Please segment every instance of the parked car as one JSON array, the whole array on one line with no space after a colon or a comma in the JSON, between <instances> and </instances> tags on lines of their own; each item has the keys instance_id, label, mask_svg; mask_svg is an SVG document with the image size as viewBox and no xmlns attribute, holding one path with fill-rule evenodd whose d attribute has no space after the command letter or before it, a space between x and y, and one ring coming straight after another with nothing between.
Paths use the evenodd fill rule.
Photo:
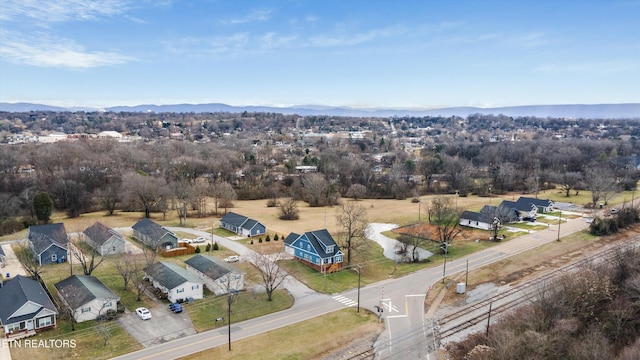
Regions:
<instances>
[{"instance_id":1,"label":"parked car","mask_svg":"<svg viewBox=\"0 0 640 360\"><path fill-rule=\"evenodd\" d=\"M136 313L140 319L145 320L151 319L152 316L150 312L147 308L141 307L136 309Z\"/></svg>"},{"instance_id":2,"label":"parked car","mask_svg":"<svg viewBox=\"0 0 640 360\"><path fill-rule=\"evenodd\" d=\"M233 256L229 256L224 259L227 263L239 262L240 261L240 257L237 255L231 255Z\"/></svg>"},{"instance_id":3,"label":"parked car","mask_svg":"<svg viewBox=\"0 0 640 360\"><path fill-rule=\"evenodd\" d=\"M172 303L169 305L169 309L174 313L180 313L184 310L183 309L181 305L182 304L176 303Z\"/></svg>"},{"instance_id":4,"label":"parked car","mask_svg":"<svg viewBox=\"0 0 640 360\"><path fill-rule=\"evenodd\" d=\"M180 241L190 244L194 241L191 239L190 239L185 238Z\"/></svg>"},{"instance_id":5,"label":"parked car","mask_svg":"<svg viewBox=\"0 0 640 360\"><path fill-rule=\"evenodd\" d=\"M198 243L204 243L206 241L205 237L200 236L193 240L193 242Z\"/></svg>"}]
</instances>

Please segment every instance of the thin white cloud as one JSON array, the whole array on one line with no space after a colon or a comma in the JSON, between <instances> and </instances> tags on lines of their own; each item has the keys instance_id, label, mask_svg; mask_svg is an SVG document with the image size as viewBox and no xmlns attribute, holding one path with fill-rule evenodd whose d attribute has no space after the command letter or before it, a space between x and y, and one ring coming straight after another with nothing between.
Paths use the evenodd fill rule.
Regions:
<instances>
[{"instance_id":1,"label":"thin white cloud","mask_svg":"<svg viewBox=\"0 0 640 360\"><path fill-rule=\"evenodd\" d=\"M222 21L223 24L242 24L252 22L261 21L265 21L269 19L272 12L272 10L268 9L253 9L245 16Z\"/></svg>"},{"instance_id":2,"label":"thin white cloud","mask_svg":"<svg viewBox=\"0 0 640 360\"><path fill-rule=\"evenodd\" d=\"M536 70L539 72L552 73L564 73L568 72L573 73L605 74L624 72L640 71L640 62L623 60L611 60L613 61L588 62L569 64L547 64L539 66Z\"/></svg>"},{"instance_id":3,"label":"thin white cloud","mask_svg":"<svg viewBox=\"0 0 640 360\"><path fill-rule=\"evenodd\" d=\"M0 29L0 54L5 61L41 67L54 67L76 69L83 69L127 63L136 59L115 52L93 51L88 51L71 40L54 36L41 32L26 36Z\"/></svg>"},{"instance_id":4,"label":"thin white cloud","mask_svg":"<svg viewBox=\"0 0 640 360\"><path fill-rule=\"evenodd\" d=\"M128 8L128 2L123 0L2 0L2 10L0 13L0 19L8 21L21 21L25 18L37 20L43 24L50 23L72 21L82 21L95 20L104 17L114 16L125 12Z\"/></svg>"},{"instance_id":5,"label":"thin white cloud","mask_svg":"<svg viewBox=\"0 0 640 360\"><path fill-rule=\"evenodd\" d=\"M407 32L402 26L391 26L379 29L374 29L364 32L352 34L346 33L344 31L340 31L336 34L314 36L309 39L310 45L318 47L329 47L350 46L368 42L381 38L388 38Z\"/></svg>"}]
</instances>

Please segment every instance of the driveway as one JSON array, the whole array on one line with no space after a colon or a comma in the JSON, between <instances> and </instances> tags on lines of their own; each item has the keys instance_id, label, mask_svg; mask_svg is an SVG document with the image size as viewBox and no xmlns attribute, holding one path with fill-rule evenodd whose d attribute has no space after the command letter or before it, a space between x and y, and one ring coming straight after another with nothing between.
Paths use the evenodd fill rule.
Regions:
<instances>
[{"instance_id":1,"label":"driveway","mask_svg":"<svg viewBox=\"0 0 640 360\"><path fill-rule=\"evenodd\" d=\"M377 243L384 249L383 252L384 256L397 262L402 261L402 256L397 254L396 253L396 247L402 244L396 240L383 235L382 232L386 232L398 227L398 226L394 224L374 223L370 223L368 229L368 238ZM420 259L426 259L433 255L433 253L419 247L417 252ZM412 248L410 245L409 250L410 252Z\"/></svg>"},{"instance_id":2,"label":"driveway","mask_svg":"<svg viewBox=\"0 0 640 360\"><path fill-rule=\"evenodd\" d=\"M18 260L10 244L2 244L2 249L6 256L4 263L4 265L1 270L3 278L8 277L5 275L9 274L11 278L12 277L19 275L27 276L26 272L21 264Z\"/></svg>"},{"instance_id":3,"label":"driveway","mask_svg":"<svg viewBox=\"0 0 640 360\"><path fill-rule=\"evenodd\" d=\"M148 320L141 320L134 311L128 311L119 317L118 321L123 328L140 343L145 347L161 344L179 338L195 334L196 332L186 311L178 314L172 313L168 308L168 304L163 304L149 309L153 317Z\"/></svg>"}]
</instances>

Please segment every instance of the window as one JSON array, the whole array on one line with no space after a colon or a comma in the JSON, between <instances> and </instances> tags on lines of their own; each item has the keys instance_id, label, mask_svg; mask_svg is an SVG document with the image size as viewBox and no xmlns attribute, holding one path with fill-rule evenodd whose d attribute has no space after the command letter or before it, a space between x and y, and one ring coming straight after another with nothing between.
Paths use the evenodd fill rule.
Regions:
<instances>
[{"instance_id":1,"label":"window","mask_svg":"<svg viewBox=\"0 0 640 360\"><path fill-rule=\"evenodd\" d=\"M237 274L236 276L235 274L235 279L238 280L242 279L241 278L241 275Z\"/></svg>"},{"instance_id":2,"label":"window","mask_svg":"<svg viewBox=\"0 0 640 360\"><path fill-rule=\"evenodd\" d=\"M91 311L91 307L87 307L85 308L81 308L81 313L91 312L89 311Z\"/></svg>"},{"instance_id":3,"label":"window","mask_svg":"<svg viewBox=\"0 0 640 360\"><path fill-rule=\"evenodd\" d=\"M330 246L328 246L327 249L327 253L332 253L334 250L334 246L332 245Z\"/></svg>"},{"instance_id":4,"label":"window","mask_svg":"<svg viewBox=\"0 0 640 360\"><path fill-rule=\"evenodd\" d=\"M108 302L103 305L103 308L112 307L112 302L110 301Z\"/></svg>"},{"instance_id":5,"label":"window","mask_svg":"<svg viewBox=\"0 0 640 360\"><path fill-rule=\"evenodd\" d=\"M51 260L52 262L56 262L57 260L57 254L52 254L51 256Z\"/></svg>"},{"instance_id":6,"label":"window","mask_svg":"<svg viewBox=\"0 0 640 360\"><path fill-rule=\"evenodd\" d=\"M48 317L37 319L37 326L38 328L42 327L51 326L52 324L52 318L53 317L49 316Z\"/></svg>"},{"instance_id":7,"label":"window","mask_svg":"<svg viewBox=\"0 0 640 360\"><path fill-rule=\"evenodd\" d=\"M116 246L113 246L112 249L113 252L117 251L116 250Z\"/></svg>"},{"instance_id":8,"label":"window","mask_svg":"<svg viewBox=\"0 0 640 360\"><path fill-rule=\"evenodd\" d=\"M177 289L176 292L177 293L183 293L184 292L184 288L179 288L181 289Z\"/></svg>"},{"instance_id":9,"label":"window","mask_svg":"<svg viewBox=\"0 0 640 360\"><path fill-rule=\"evenodd\" d=\"M9 334L15 330L19 330L20 328L20 324L16 323L12 324L8 324L7 326L7 330Z\"/></svg>"},{"instance_id":10,"label":"window","mask_svg":"<svg viewBox=\"0 0 640 360\"><path fill-rule=\"evenodd\" d=\"M199 285L193 285L192 288L192 290L199 289Z\"/></svg>"}]
</instances>

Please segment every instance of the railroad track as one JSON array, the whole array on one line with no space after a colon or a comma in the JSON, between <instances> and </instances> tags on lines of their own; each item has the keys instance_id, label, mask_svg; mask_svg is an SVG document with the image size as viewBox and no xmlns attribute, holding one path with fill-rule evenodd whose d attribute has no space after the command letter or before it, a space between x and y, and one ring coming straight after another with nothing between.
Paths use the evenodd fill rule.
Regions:
<instances>
[{"instance_id":1,"label":"railroad track","mask_svg":"<svg viewBox=\"0 0 640 360\"><path fill-rule=\"evenodd\" d=\"M369 348L369 349L354 355L347 359L348 360L359 360L370 359L374 359L375 353L374 349L373 348Z\"/></svg>"},{"instance_id":2,"label":"railroad track","mask_svg":"<svg viewBox=\"0 0 640 360\"><path fill-rule=\"evenodd\" d=\"M437 320L439 329L437 337L439 342L458 333L478 324L488 319L489 315L489 308L491 308L491 317L520 306L536 297L537 293L541 288L540 285L561 275L568 273L588 264L609 258L614 254L620 250L637 246L640 242L640 237L635 237L630 242L626 242L606 249L596 254L581 259L563 267L553 270L535 279L514 287L501 293L489 298L467 306L460 310L449 314ZM514 297L517 293L520 296Z\"/></svg>"}]
</instances>

